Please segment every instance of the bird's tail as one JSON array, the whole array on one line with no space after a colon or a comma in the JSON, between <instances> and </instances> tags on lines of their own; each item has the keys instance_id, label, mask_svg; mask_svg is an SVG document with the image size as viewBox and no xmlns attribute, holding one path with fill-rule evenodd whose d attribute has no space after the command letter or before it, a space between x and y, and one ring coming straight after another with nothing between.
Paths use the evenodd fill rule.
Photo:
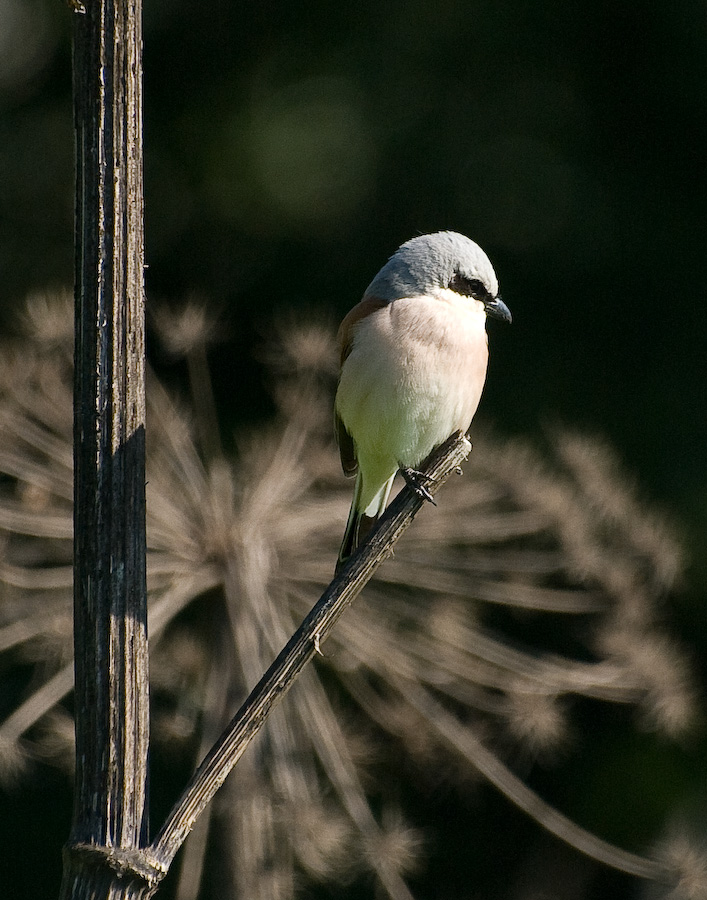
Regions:
<instances>
[{"instance_id":1,"label":"bird's tail","mask_svg":"<svg viewBox=\"0 0 707 900\"><path fill-rule=\"evenodd\" d=\"M395 473L383 484L371 502L364 511L359 508L361 499L363 482L360 468L356 477L354 493L348 520L336 566L336 574L353 553L365 540L367 536L382 514L386 507L394 479Z\"/></svg>"}]
</instances>

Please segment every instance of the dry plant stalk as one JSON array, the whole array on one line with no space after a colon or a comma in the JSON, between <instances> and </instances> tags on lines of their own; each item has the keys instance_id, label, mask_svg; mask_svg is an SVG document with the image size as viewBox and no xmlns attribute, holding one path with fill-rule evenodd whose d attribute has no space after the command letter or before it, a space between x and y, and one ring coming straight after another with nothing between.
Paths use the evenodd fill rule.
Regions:
<instances>
[{"instance_id":1,"label":"dry plant stalk","mask_svg":"<svg viewBox=\"0 0 707 900\"><path fill-rule=\"evenodd\" d=\"M398 743L423 765L445 765L451 776L475 766L541 822L584 852L645 878L704 887L703 857L686 850L646 859L615 849L575 826L532 794L492 750L496 738L515 741L537 757L554 753L568 740L568 700L576 695L636 706L645 722L674 738L688 728L693 703L687 670L679 649L659 627L659 608L681 574L681 551L669 527L639 502L608 446L580 435L559 431L550 437L550 461L527 445L480 436L463 475L442 491L439 509L427 509L330 636L316 667L309 667L226 782L205 820L188 841L177 898L197 900L208 841L220 848L219 884L253 900L292 898L306 881L342 880L368 868L392 900L411 898L404 876L420 862L420 837L374 781L372 758ZM268 426L238 436L235 463L226 459L199 416L212 402L181 409L154 378L148 383L148 579L154 713L152 740L166 752L203 754L330 581L350 497L331 437L331 400L335 369L329 330L289 327L269 353L279 416ZM27 305L25 339L4 348L0 370L0 530L4 546L0 566L0 651L37 668L32 692L0 726L0 764L4 778L15 777L33 756L69 765L71 728L61 700L71 689L71 373L69 300L34 296ZM483 627L487 609L507 609L527 617L558 616L581 623L586 643L581 660L513 642ZM191 310L187 323L162 318L166 341L185 355L202 356L214 324Z\"/></svg>"}]
</instances>

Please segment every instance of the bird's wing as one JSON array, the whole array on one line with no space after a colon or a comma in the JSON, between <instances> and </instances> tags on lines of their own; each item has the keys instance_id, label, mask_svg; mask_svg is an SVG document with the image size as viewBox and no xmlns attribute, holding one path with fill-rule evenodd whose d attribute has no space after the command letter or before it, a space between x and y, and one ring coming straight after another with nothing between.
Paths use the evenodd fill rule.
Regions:
<instances>
[{"instance_id":1,"label":"bird's wing","mask_svg":"<svg viewBox=\"0 0 707 900\"><path fill-rule=\"evenodd\" d=\"M367 296L351 309L342 322L339 328L337 337L340 349L340 365L343 366L352 349L354 334L354 327L363 319L377 310L387 305L387 301L375 297ZM358 467L354 443L338 413L335 410L335 430L343 471L346 476L352 476L356 474Z\"/></svg>"},{"instance_id":2,"label":"bird's wing","mask_svg":"<svg viewBox=\"0 0 707 900\"><path fill-rule=\"evenodd\" d=\"M373 296L367 296L354 306L343 319L339 328L337 337L340 349L340 364L342 367L352 348L354 335L354 327L363 319L380 309L386 306L389 302Z\"/></svg>"},{"instance_id":3,"label":"bird's wing","mask_svg":"<svg viewBox=\"0 0 707 900\"><path fill-rule=\"evenodd\" d=\"M351 477L357 473L358 466L353 439L346 429L342 420L336 411L335 413L335 433L340 455L343 472L347 477Z\"/></svg>"}]
</instances>

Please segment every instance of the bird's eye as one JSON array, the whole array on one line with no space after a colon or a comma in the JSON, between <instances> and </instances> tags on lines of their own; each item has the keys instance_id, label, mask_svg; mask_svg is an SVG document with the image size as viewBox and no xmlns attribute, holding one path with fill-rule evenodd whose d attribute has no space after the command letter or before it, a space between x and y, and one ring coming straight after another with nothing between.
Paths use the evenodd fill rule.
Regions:
<instances>
[{"instance_id":1,"label":"bird's eye","mask_svg":"<svg viewBox=\"0 0 707 900\"><path fill-rule=\"evenodd\" d=\"M449 284L450 289L464 296L469 296L482 301L487 297L489 293L486 287L481 280L464 276L459 273L455 273Z\"/></svg>"}]
</instances>

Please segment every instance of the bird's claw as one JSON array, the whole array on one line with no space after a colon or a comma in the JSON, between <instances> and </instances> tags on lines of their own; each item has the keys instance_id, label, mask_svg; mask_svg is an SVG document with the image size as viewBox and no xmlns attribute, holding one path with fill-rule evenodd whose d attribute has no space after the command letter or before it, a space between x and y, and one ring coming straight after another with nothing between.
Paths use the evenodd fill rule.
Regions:
<instances>
[{"instance_id":1,"label":"bird's claw","mask_svg":"<svg viewBox=\"0 0 707 900\"><path fill-rule=\"evenodd\" d=\"M425 481L435 483L436 479L410 467L404 466L400 466L400 472L405 482L420 498L433 504L437 505L432 495L423 483Z\"/></svg>"}]
</instances>

